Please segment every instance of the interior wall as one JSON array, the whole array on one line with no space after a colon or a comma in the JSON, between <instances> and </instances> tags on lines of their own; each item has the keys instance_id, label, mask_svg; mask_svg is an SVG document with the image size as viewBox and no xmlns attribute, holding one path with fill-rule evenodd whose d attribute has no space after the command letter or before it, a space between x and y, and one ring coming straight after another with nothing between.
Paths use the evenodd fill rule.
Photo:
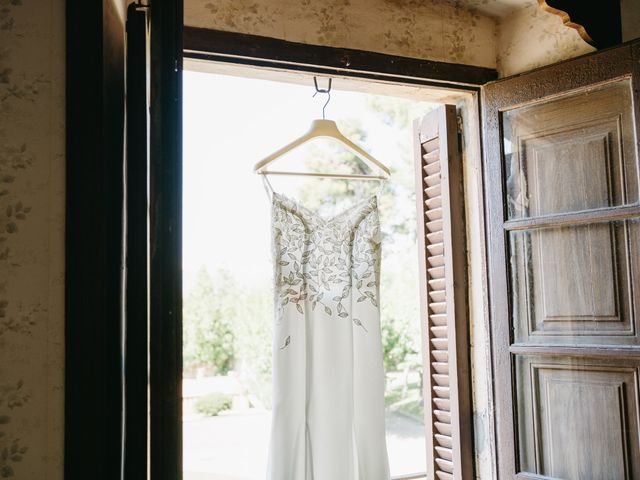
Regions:
<instances>
[{"instance_id":1,"label":"interior wall","mask_svg":"<svg viewBox=\"0 0 640 480\"><path fill-rule=\"evenodd\" d=\"M496 21L488 16L462 8L458 4L442 0L326 0L322 1L266 0L220 0L204 2L197 0L185 0L185 24L190 26L266 36L302 43L375 51L388 54L489 67L495 67Z\"/></svg>"},{"instance_id":2,"label":"interior wall","mask_svg":"<svg viewBox=\"0 0 640 480\"><path fill-rule=\"evenodd\" d=\"M35 2L0 0L0 156L0 363L0 452L10 452L0 456L0 478L56 480L63 478L64 269L65 87L64 79L65 33L65 2L57 0L42 0Z\"/></svg>"},{"instance_id":3,"label":"interior wall","mask_svg":"<svg viewBox=\"0 0 640 480\"><path fill-rule=\"evenodd\" d=\"M622 32L622 40L626 42L640 37L640 0L621 0Z\"/></svg>"},{"instance_id":4,"label":"interior wall","mask_svg":"<svg viewBox=\"0 0 640 480\"><path fill-rule=\"evenodd\" d=\"M283 0L221 0L204 2L197 0L185 0L185 24L191 26L265 36L303 43L374 51L394 55L496 68L501 77L515 74L594 51L575 30L565 26L560 17L540 9L537 0L471 0L457 1L435 0L327 0L322 2ZM638 15L630 14L639 0L622 0L627 33L634 31Z\"/></svg>"},{"instance_id":5,"label":"interior wall","mask_svg":"<svg viewBox=\"0 0 640 480\"><path fill-rule=\"evenodd\" d=\"M499 20L498 26L496 63L499 74L502 77L524 72L532 69L595 51L595 48L584 41L576 30L565 26L559 16L542 10L536 2L528 2L524 7Z\"/></svg>"}]
</instances>

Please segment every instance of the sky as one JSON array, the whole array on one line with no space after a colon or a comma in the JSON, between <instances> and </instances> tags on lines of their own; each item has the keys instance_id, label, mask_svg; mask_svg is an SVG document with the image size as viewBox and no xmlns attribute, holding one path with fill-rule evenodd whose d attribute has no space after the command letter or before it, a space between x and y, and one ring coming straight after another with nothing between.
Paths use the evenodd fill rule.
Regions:
<instances>
[{"instance_id":1,"label":"sky","mask_svg":"<svg viewBox=\"0 0 640 480\"><path fill-rule=\"evenodd\" d=\"M248 285L269 283L271 279L270 204L260 176L252 172L255 163L307 131L312 120L321 117L326 95L313 96L314 88L311 76L309 86L205 73L184 71L183 271L185 292L192 288L197 271L203 266L213 273L220 268L231 270L240 281ZM333 91L326 111L327 118L335 120L339 126L350 119L357 119L367 133L367 140L363 147L388 166L396 162L397 146L399 132L371 114L366 105L368 94ZM300 160L308 154L311 147L307 144L272 165L274 169L300 168ZM287 177L270 177L276 191L295 197L300 187L300 180ZM316 140L316 149L328 140ZM411 139L407 132L400 132L409 143Z\"/></svg>"}]
</instances>

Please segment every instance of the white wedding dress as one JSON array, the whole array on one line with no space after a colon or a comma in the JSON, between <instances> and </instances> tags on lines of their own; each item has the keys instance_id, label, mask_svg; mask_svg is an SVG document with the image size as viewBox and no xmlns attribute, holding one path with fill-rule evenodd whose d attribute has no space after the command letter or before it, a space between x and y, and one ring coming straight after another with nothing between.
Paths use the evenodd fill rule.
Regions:
<instances>
[{"instance_id":1,"label":"white wedding dress","mask_svg":"<svg viewBox=\"0 0 640 480\"><path fill-rule=\"evenodd\" d=\"M390 479L385 436L384 409L384 379L380 327L379 297L380 247L381 240L376 195L357 204L338 215L326 219L284 196L272 191L272 239L275 288L273 368L273 418L267 480L386 480Z\"/></svg>"}]
</instances>

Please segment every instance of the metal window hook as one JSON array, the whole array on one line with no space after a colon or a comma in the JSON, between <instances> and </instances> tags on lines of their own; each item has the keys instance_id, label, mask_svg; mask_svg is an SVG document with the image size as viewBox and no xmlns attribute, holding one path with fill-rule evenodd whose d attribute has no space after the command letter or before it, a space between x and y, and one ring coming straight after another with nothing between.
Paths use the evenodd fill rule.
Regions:
<instances>
[{"instance_id":1,"label":"metal window hook","mask_svg":"<svg viewBox=\"0 0 640 480\"><path fill-rule=\"evenodd\" d=\"M332 78L328 78L328 87L325 89L320 89L318 86L317 77L314 76L313 79L316 92L313 95L314 98L318 93L327 93L327 99L322 109L322 116L323 120L326 119L325 114L325 110L327 106L331 99L331 93L330 93L332 85Z\"/></svg>"}]
</instances>

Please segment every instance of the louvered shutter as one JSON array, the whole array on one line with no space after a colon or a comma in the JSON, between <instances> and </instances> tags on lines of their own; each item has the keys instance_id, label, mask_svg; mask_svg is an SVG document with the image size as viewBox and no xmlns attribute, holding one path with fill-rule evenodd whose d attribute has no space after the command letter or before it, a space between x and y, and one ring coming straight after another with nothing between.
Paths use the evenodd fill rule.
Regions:
<instances>
[{"instance_id":1,"label":"louvered shutter","mask_svg":"<svg viewBox=\"0 0 640 480\"><path fill-rule=\"evenodd\" d=\"M418 238L420 258L421 316L423 324L424 383L427 460L427 474L429 479L471 479L473 475L473 447L469 355L464 209L461 158L458 144L456 106L444 105L415 122L416 188L418 216Z\"/></svg>"}]
</instances>

